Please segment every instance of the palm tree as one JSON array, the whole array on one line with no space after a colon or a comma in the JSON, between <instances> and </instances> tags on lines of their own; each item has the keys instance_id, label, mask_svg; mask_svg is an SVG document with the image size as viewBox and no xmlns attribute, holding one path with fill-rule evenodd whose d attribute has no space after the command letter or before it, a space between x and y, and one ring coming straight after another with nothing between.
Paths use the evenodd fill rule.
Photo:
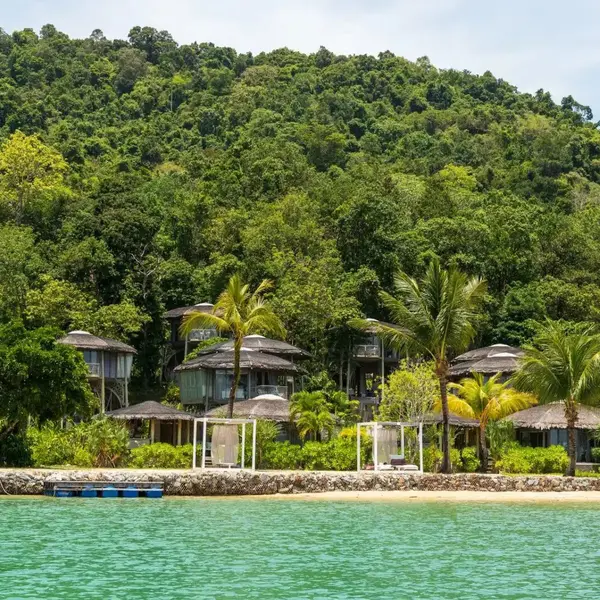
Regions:
<instances>
[{"instance_id":1,"label":"palm tree","mask_svg":"<svg viewBox=\"0 0 600 600\"><path fill-rule=\"evenodd\" d=\"M515 412L528 408L537 403L537 399L533 395L517 391L506 383L498 382L501 372L487 379L480 373L473 372L471 377L463 378L459 384L450 384L449 388L457 391L459 395L450 395L448 399L449 411L460 416L479 420L479 452L482 468L485 468L487 461L486 430L488 422L498 420Z\"/></svg>"},{"instance_id":2,"label":"palm tree","mask_svg":"<svg viewBox=\"0 0 600 600\"><path fill-rule=\"evenodd\" d=\"M228 409L228 418L232 418L235 398L240 378L240 356L244 337L253 334L268 334L284 338L286 333L281 321L262 296L272 287L271 281L265 280L252 293L248 284L243 283L241 277L236 274L229 281L227 287L220 295L211 313L194 312L185 316L181 328L182 333L186 335L193 329L215 327L220 333L228 333L232 336L234 343L234 372L230 391Z\"/></svg>"},{"instance_id":3,"label":"palm tree","mask_svg":"<svg viewBox=\"0 0 600 600\"><path fill-rule=\"evenodd\" d=\"M568 453L571 460L566 475L574 475L576 466L576 425L578 418L578 405L596 404L600 399L600 335L591 327L583 327L571 332L562 324L549 321L542 327L536 341L536 347L527 347L519 370L514 376L512 380L516 388L536 394L540 403L544 403L560 401L564 403L564 409L568 433Z\"/></svg>"},{"instance_id":4,"label":"palm tree","mask_svg":"<svg viewBox=\"0 0 600 600\"><path fill-rule=\"evenodd\" d=\"M443 420L442 449L443 453L442 472L447 473L451 472L449 440L449 416L447 387L450 355L465 350L475 336L474 320L487 288L485 281L476 277L470 278L455 268L442 269L438 259L433 259L420 283L401 271L395 276L395 286L399 294L399 299L385 292L380 292L380 298L392 317L393 325L388 325L376 321L354 320L350 324L365 330L373 330L390 346L399 350L413 351L431 358L435 364L435 372L439 382Z\"/></svg>"},{"instance_id":5,"label":"palm tree","mask_svg":"<svg viewBox=\"0 0 600 600\"><path fill-rule=\"evenodd\" d=\"M309 391L302 391L294 394L291 399L290 408L290 417L296 424L300 437L304 440L308 434L316 441L320 433L324 430L331 434L334 426L334 418L330 412L329 408L325 395L319 391L307 392Z\"/></svg>"}]
</instances>

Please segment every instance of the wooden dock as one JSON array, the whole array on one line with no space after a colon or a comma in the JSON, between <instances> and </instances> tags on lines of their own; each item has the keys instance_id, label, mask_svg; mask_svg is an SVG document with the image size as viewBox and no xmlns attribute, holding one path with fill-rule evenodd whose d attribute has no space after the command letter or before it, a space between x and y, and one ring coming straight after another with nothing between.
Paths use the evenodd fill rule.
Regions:
<instances>
[{"instance_id":1,"label":"wooden dock","mask_svg":"<svg viewBox=\"0 0 600 600\"><path fill-rule=\"evenodd\" d=\"M145 482L121 481L117 482L103 481L46 481L44 484L44 495L57 497L114 498L136 498L140 497L151 498L162 498L164 491L164 486L163 482Z\"/></svg>"}]
</instances>

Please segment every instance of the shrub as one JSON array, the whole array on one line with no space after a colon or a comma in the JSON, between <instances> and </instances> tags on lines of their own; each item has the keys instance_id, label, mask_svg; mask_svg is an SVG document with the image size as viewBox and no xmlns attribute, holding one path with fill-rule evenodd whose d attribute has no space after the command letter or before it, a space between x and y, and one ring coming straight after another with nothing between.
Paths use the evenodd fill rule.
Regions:
<instances>
[{"instance_id":1,"label":"shrub","mask_svg":"<svg viewBox=\"0 0 600 600\"><path fill-rule=\"evenodd\" d=\"M126 427L121 423L108 419L99 418L87 423L80 423L64 430L52 425L45 425L42 429L29 428L28 433L28 439L31 445L31 454L34 466L71 465L85 467L115 467L121 465L126 459L128 455L128 433Z\"/></svg>"},{"instance_id":2,"label":"shrub","mask_svg":"<svg viewBox=\"0 0 600 600\"><path fill-rule=\"evenodd\" d=\"M190 443L184 446L176 447L166 443L155 443L134 448L131 452L131 457L129 465L134 468L149 468L172 469L191 468L193 452L193 447Z\"/></svg>"},{"instance_id":3,"label":"shrub","mask_svg":"<svg viewBox=\"0 0 600 600\"><path fill-rule=\"evenodd\" d=\"M0 467L26 467L33 465L31 453L30 443L27 437L23 435L10 434L3 439L0 443Z\"/></svg>"},{"instance_id":4,"label":"shrub","mask_svg":"<svg viewBox=\"0 0 600 600\"><path fill-rule=\"evenodd\" d=\"M29 428L28 432L28 436L31 446L31 453L34 466L40 467L47 466L75 464L74 459L76 448L69 439L66 431L56 428L51 425L47 425L40 429Z\"/></svg>"},{"instance_id":5,"label":"shrub","mask_svg":"<svg viewBox=\"0 0 600 600\"><path fill-rule=\"evenodd\" d=\"M432 444L423 449L423 467L425 472L439 472L442 463L443 455L442 451ZM450 451L450 455L453 471L460 471L463 467L460 450L451 447Z\"/></svg>"},{"instance_id":6,"label":"shrub","mask_svg":"<svg viewBox=\"0 0 600 600\"><path fill-rule=\"evenodd\" d=\"M598 448L592 448L591 451L591 456L592 462L596 463L600 463L600 447L596 447Z\"/></svg>"},{"instance_id":7,"label":"shrub","mask_svg":"<svg viewBox=\"0 0 600 600\"><path fill-rule=\"evenodd\" d=\"M265 467L269 469L288 470L293 470L302 468L302 447L298 445L293 445L288 441L283 442L270 442L265 446L264 461Z\"/></svg>"},{"instance_id":8,"label":"shrub","mask_svg":"<svg viewBox=\"0 0 600 600\"><path fill-rule=\"evenodd\" d=\"M79 424L67 432L68 437L76 446L84 448L92 458L93 467L117 467L126 461L128 454L129 434L125 425L121 422L107 418L96 418L89 422Z\"/></svg>"},{"instance_id":9,"label":"shrub","mask_svg":"<svg viewBox=\"0 0 600 600\"><path fill-rule=\"evenodd\" d=\"M540 448L522 447L516 443L505 445L500 458L496 463L497 468L502 472L509 473L534 473L538 474L551 473L561 473L565 471L568 465L569 459L566 450L561 446L551 446L547 448Z\"/></svg>"},{"instance_id":10,"label":"shrub","mask_svg":"<svg viewBox=\"0 0 600 600\"><path fill-rule=\"evenodd\" d=\"M329 450L329 443L317 442L307 442L302 448L302 462L306 470L331 470L331 458Z\"/></svg>"},{"instance_id":11,"label":"shrub","mask_svg":"<svg viewBox=\"0 0 600 600\"><path fill-rule=\"evenodd\" d=\"M443 456L442 452L433 444L423 449L423 459L424 471L429 472L437 472L441 464Z\"/></svg>"},{"instance_id":12,"label":"shrub","mask_svg":"<svg viewBox=\"0 0 600 600\"><path fill-rule=\"evenodd\" d=\"M356 470L357 464L357 454L356 435L353 440L351 437L337 437L327 443L327 453L329 457L328 467L330 470L343 471L347 471Z\"/></svg>"},{"instance_id":13,"label":"shrub","mask_svg":"<svg viewBox=\"0 0 600 600\"><path fill-rule=\"evenodd\" d=\"M469 473L477 471L480 467L481 463L478 457L477 449L474 447L466 447L461 451L462 465L464 471Z\"/></svg>"}]
</instances>

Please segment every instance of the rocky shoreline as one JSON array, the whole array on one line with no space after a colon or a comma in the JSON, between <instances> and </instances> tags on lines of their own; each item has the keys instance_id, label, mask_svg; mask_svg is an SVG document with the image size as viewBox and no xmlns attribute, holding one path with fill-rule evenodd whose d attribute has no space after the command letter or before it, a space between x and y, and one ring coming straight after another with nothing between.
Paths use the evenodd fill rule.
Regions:
<instances>
[{"instance_id":1,"label":"rocky shoreline","mask_svg":"<svg viewBox=\"0 0 600 600\"><path fill-rule=\"evenodd\" d=\"M211 470L202 471L180 470L80 470L6 469L0 471L0 495L42 495L45 482L60 481L85 481L138 482L159 481L163 483L166 495L181 496L228 496L377 491L450 491L490 492L600 492L600 478L580 478L553 476L512 476L473 474L415 474L355 472L267 471L260 472Z\"/></svg>"}]
</instances>

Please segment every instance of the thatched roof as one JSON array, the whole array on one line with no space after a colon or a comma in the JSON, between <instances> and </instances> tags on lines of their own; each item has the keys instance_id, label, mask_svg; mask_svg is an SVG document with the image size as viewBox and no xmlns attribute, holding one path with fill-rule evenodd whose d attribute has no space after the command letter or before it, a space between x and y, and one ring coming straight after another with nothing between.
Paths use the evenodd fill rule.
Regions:
<instances>
[{"instance_id":1,"label":"thatched roof","mask_svg":"<svg viewBox=\"0 0 600 600\"><path fill-rule=\"evenodd\" d=\"M244 337L242 346L250 350L254 350L280 356L299 358L306 358L310 356L309 353L284 341L271 339L260 335L250 335ZM234 344L233 339L228 341L210 346L203 350L197 355L205 355L217 352L232 351Z\"/></svg>"},{"instance_id":2,"label":"thatched roof","mask_svg":"<svg viewBox=\"0 0 600 600\"><path fill-rule=\"evenodd\" d=\"M489 346L475 349L462 354L456 357L453 362L474 361L480 360L500 354L510 354L516 356L521 356L525 353L521 349L504 344L496 344Z\"/></svg>"},{"instance_id":3,"label":"thatched roof","mask_svg":"<svg viewBox=\"0 0 600 600\"><path fill-rule=\"evenodd\" d=\"M240 365L241 369L245 369L269 371L275 371L283 373L296 373L300 371L298 366L284 359L274 355L244 348L241 350ZM231 351L212 353L205 356L200 356L177 367L174 371L196 370L203 369L218 370L232 370L234 367L234 352Z\"/></svg>"},{"instance_id":4,"label":"thatched roof","mask_svg":"<svg viewBox=\"0 0 600 600\"><path fill-rule=\"evenodd\" d=\"M514 413L505 418L506 420L512 422L515 428L521 428L542 430L557 429L567 429L567 424L564 412L564 403L560 402L555 402L542 405L538 405L528 409ZM577 429L593 430L600 427L600 408L581 405L577 408L579 416L576 425Z\"/></svg>"},{"instance_id":5,"label":"thatched roof","mask_svg":"<svg viewBox=\"0 0 600 600\"><path fill-rule=\"evenodd\" d=\"M277 422L290 422L290 402L281 397L271 394L265 394L248 400L240 401L234 403L234 416L238 418L258 418L270 420ZM219 416L227 407L222 405L207 412L205 416Z\"/></svg>"},{"instance_id":6,"label":"thatched roof","mask_svg":"<svg viewBox=\"0 0 600 600\"><path fill-rule=\"evenodd\" d=\"M69 332L66 336L57 341L58 343L70 345L82 350L90 350L105 351L130 354L137 354L136 350L132 347L120 341L93 335L85 331L78 330Z\"/></svg>"},{"instance_id":7,"label":"thatched roof","mask_svg":"<svg viewBox=\"0 0 600 600\"><path fill-rule=\"evenodd\" d=\"M167 319L172 319L181 317L189 313L197 312L201 312L206 313L212 312L214 305L210 303L204 302L193 305L175 308L168 311L162 316Z\"/></svg>"},{"instance_id":8,"label":"thatched roof","mask_svg":"<svg viewBox=\"0 0 600 600\"><path fill-rule=\"evenodd\" d=\"M479 421L475 419L464 418L451 413L449 416L449 422L451 426L459 427L474 428L479 427ZM422 420L423 424L428 425L435 425L442 424L442 413L431 413L424 416Z\"/></svg>"},{"instance_id":9,"label":"thatched roof","mask_svg":"<svg viewBox=\"0 0 600 600\"><path fill-rule=\"evenodd\" d=\"M463 361L452 364L449 371L450 375L454 377L461 376L466 376L474 372L492 375L498 373L512 374L518 370L519 366L520 355L505 353L497 353L493 355L486 357L480 360Z\"/></svg>"},{"instance_id":10,"label":"thatched roof","mask_svg":"<svg viewBox=\"0 0 600 600\"><path fill-rule=\"evenodd\" d=\"M195 416L191 414L163 404L153 401L146 401L139 404L107 412L106 416L118 419L126 420L145 419L153 419L163 421L173 421L180 420L193 421Z\"/></svg>"}]
</instances>

